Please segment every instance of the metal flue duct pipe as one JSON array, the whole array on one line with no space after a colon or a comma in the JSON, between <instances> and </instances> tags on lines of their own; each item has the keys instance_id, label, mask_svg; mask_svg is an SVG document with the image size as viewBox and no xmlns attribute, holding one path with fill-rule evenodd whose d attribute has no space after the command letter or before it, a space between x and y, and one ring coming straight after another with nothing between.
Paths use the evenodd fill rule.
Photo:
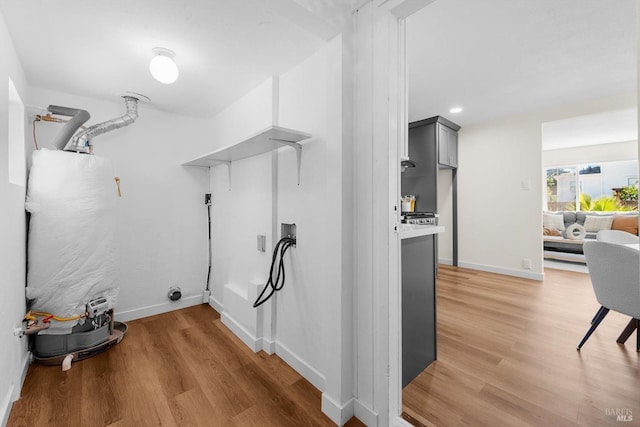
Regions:
<instances>
[{"instance_id":1,"label":"metal flue duct pipe","mask_svg":"<svg viewBox=\"0 0 640 427\"><path fill-rule=\"evenodd\" d=\"M137 108L138 98L126 95L124 96L126 108L126 114L120 117L96 124L79 133L72 138L64 148L67 151L73 151L83 153L91 153L91 140L95 137L105 133L134 123L138 116Z\"/></svg>"},{"instance_id":2,"label":"metal flue duct pipe","mask_svg":"<svg viewBox=\"0 0 640 427\"><path fill-rule=\"evenodd\" d=\"M63 149L75 132L90 118L90 114L85 110L59 106L53 105L49 105L47 109L52 114L67 116L72 117L64 126L55 139L53 143L54 146L59 149Z\"/></svg>"}]
</instances>

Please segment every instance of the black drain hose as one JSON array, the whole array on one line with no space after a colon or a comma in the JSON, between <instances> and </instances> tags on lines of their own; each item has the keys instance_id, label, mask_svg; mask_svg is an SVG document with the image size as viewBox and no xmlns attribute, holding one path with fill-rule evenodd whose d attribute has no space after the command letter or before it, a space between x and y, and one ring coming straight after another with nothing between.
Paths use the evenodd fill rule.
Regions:
<instances>
[{"instance_id":1,"label":"black drain hose","mask_svg":"<svg viewBox=\"0 0 640 427\"><path fill-rule=\"evenodd\" d=\"M252 307L256 308L263 304L271 298L273 294L283 288L285 281L285 275L284 262L283 258L288 248L296 244L296 240L289 237L283 237L276 245L274 249L268 280L263 289L254 303ZM278 262L278 266L275 279L274 278L274 268ZM264 295L268 288L270 291L265 297ZM278 256L279 254L280 260L277 262Z\"/></svg>"}]
</instances>

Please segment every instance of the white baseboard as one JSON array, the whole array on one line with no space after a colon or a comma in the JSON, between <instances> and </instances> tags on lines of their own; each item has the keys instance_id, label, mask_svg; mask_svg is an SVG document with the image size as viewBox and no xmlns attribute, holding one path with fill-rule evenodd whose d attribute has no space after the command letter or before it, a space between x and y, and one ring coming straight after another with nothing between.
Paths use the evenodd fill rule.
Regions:
<instances>
[{"instance_id":1,"label":"white baseboard","mask_svg":"<svg viewBox=\"0 0 640 427\"><path fill-rule=\"evenodd\" d=\"M517 270L479 264L464 262L459 262L459 266L461 267L483 271L500 274L529 279L540 281L544 280L544 274L529 271Z\"/></svg>"},{"instance_id":2,"label":"white baseboard","mask_svg":"<svg viewBox=\"0 0 640 427\"><path fill-rule=\"evenodd\" d=\"M0 403L0 419L2 427L6 427L13 403L12 396L14 393L15 386L12 386L7 392Z\"/></svg>"},{"instance_id":3,"label":"white baseboard","mask_svg":"<svg viewBox=\"0 0 640 427\"><path fill-rule=\"evenodd\" d=\"M270 355L274 354L276 351L276 342L263 337L259 339L261 343L261 349Z\"/></svg>"},{"instance_id":4,"label":"white baseboard","mask_svg":"<svg viewBox=\"0 0 640 427\"><path fill-rule=\"evenodd\" d=\"M414 427L412 424L402 418L402 417L399 416L397 417L391 421L390 426L393 427Z\"/></svg>"},{"instance_id":5,"label":"white baseboard","mask_svg":"<svg viewBox=\"0 0 640 427\"><path fill-rule=\"evenodd\" d=\"M279 342L270 340L264 337L259 338L255 336L237 320L226 311L224 311L221 303L210 296L210 305L220 313L222 323L227 327L244 343L254 352L263 350L269 354L276 354L290 366L322 392L325 388L326 379L321 373L307 363L301 358Z\"/></svg>"},{"instance_id":6,"label":"white baseboard","mask_svg":"<svg viewBox=\"0 0 640 427\"><path fill-rule=\"evenodd\" d=\"M262 346L261 340L259 340L254 336L245 328L237 321L226 312L221 312L221 319L222 323L226 326L239 338L253 351L256 352L260 350Z\"/></svg>"},{"instance_id":7,"label":"white baseboard","mask_svg":"<svg viewBox=\"0 0 640 427\"><path fill-rule=\"evenodd\" d=\"M124 322L139 319L180 309L200 304L202 304L202 295L201 293L197 295L185 297L177 301L170 301L163 303L145 307L122 311L116 311L115 316L116 320Z\"/></svg>"},{"instance_id":8,"label":"white baseboard","mask_svg":"<svg viewBox=\"0 0 640 427\"><path fill-rule=\"evenodd\" d=\"M449 259L439 258L438 261L439 264L448 265L453 265L453 260Z\"/></svg>"},{"instance_id":9,"label":"white baseboard","mask_svg":"<svg viewBox=\"0 0 640 427\"><path fill-rule=\"evenodd\" d=\"M343 426L347 421L353 417L354 413L354 399L349 399L349 401L342 405L339 404L325 393L322 393L321 409L323 413L329 417L333 422L339 426Z\"/></svg>"},{"instance_id":10,"label":"white baseboard","mask_svg":"<svg viewBox=\"0 0 640 427\"><path fill-rule=\"evenodd\" d=\"M257 337L227 311L222 310L221 304L210 298L210 303L217 304L221 311L221 321L227 327L246 345L253 351L256 352L263 350L269 354L276 354L286 363L295 370L315 387L321 391L324 391L326 383L326 377L318 371L280 342L270 340L264 337ZM334 422L338 423L345 415L350 414L346 421L353 415L353 404L349 407L341 407L332 400L323 394L323 408L327 408L326 412Z\"/></svg>"},{"instance_id":11,"label":"white baseboard","mask_svg":"<svg viewBox=\"0 0 640 427\"><path fill-rule=\"evenodd\" d=\"M275 353L289 365L318 389L321 391L325 391L326 380L325 376L307 363L300 357L294 353L277 340L276 343L276 349Z\"/></svg>"},{"instance_id":12,"label":"white baseboard","mask_svg":"<svg viewBox=\"0 0 640 427\"><path fill-rule=\"evenodd\" d=\"M231 316L223 311L223 306L220 301L210 296L209 301L209 305L220 314L222 323L226 326L248 346L254 351L258 351L262 350L270 355L275 353L276 349L276 343L263 337L257 338L251 334L238 322Z\"/></svg>"},{"instance_id":13,"label":"white baseboard","mask_svg":"<svg viewBox=\"0 0 640 427\"><path fill-rule=\"evenodd\" d=\"M31 352L26 352L22 363L20 376L19 379L19 383L12 385L0 403L0 425L3 427L7 426L8 419L14 402L20 398L21 392L32 358Z\"/></svg>"},{"instance_id":14,"label":"white baseboard","mask_svg":"<svg viewBox=\"0 0 640 427\"><path fill-rule=\"evenodd\" d=\"M370 427L377 427L379 422L379 418L377 413L367 406L362 403L361 401L356 399L354 402L354 415L361 421L366 425Z\"/></svg>"},{"instance_id":15,"label":"white baseboard","mask_svg":"<svg viewBox=\"0 0 640 427\"><path fill-rule=\"evenodd\" d=\"M209 305L220 314L223 312L223 306L222 302L218 300L211 295L209 298Z\"/></svg>"},{"instance_id":16,"label":"white baseboard","mask_svg":"<svg viewBox=\"0 0 640 427\"><path fill-rule=\"evenodd\" d=\"M24 357L21 368L21 373L19 382L19 386L14 390L14 394L12 396L12 401L17 401L20 397L22 388L28 372L28 369L33 359L33 354L29 351L27 351Z\"/></svg>"}]
</instances>

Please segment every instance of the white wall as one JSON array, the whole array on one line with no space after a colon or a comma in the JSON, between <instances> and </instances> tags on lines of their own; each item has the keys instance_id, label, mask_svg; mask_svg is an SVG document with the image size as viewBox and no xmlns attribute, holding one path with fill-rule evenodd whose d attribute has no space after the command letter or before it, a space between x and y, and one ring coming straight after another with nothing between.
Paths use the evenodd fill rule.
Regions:
<instances>
[{"instance_id":1,"label":"white wall","mask_svg":"<svg viewBox=\"0 0 640 427\"><path fill-rule=\"evenodd\" d=\"M336 421L342 414L341 409L352 396L352 382L344 379L344 372L352 373L352 340L343 341L343 336L352 336L351 299L347 298L351 284L343 280L351 266L344 264L343 242L351 231L343 228L343 211L344 192L350 191L350 186L343 187L343 182L351 182L342 175L351 168L343 166L342 83L342 38L338 36L309 58L274 81L267 81L210 121L211 145L200 154L230 145L272 124L313 134L312 138L303 142L301 176L298 186L296 154L292 148L281 148L274 157L268 154L232 162L230 190L227 167L222 165L211 168L211 185L214 201L213 256L213 304L223 311L223 321L255 349L262 348L254 342L263 340L267 351L273 350L323 392L323 409ZM286 285L277 295L277 302L264 304L263 319L253 317L239 304L249 307L254 298L241 299L238 295L251 295L253 287L250 282L266 283L273 247L280 238L280 223L296 223L298 244L286 253ZM256 251L256 234L267 235L267 253ZM270 314L275 307L275 319L272 327Z\"/></svg>"},{"instance_id":2,"label":"white wall","mask_svg":"<svg viewBox=\"0 0 640 427\"><path fill-rule=\"evenodd\" d=\"M19 339L13 335L13 328L21 328L21 322L26 310L25 301L25 247L26 243L24 202L25 192L24 180L14 179L17 184L10 182L9 176L10 162L24 162L24 158L9 159L9 78L13 82L21 99L25 104L30 102L26 80L9 35L3 18L0 13L0 51L3 57L0 66L0 286L3 295L0 299L0 390L0 424L4 425L9 414L11 403L19 397L22 383L28 365L27 338ZM22 164L12 164L11 169L23 170ZM24 122L16 125L25 127Z\"/></svg>"},{"instance_id":3,"label":"white wall","mask_svg":"<svg viewBox=\"0 0 640 427\"><path fill-rule=\"evenodd\" d=\"M438 257L440 263L448 264L452 264L453 258L453 238L452 234L453 224L453 214L452 216L453 204L452 169L439 169L438 174L438 178L437 201L439 216L438 220L440 225L445 226L445 232L438 235Z\"/></svg>"},{"instance_id":4,"label":"white wall","mask_svg":"<svg viewBox=\"0 0 640 427\"><path fill-rule=\"evenodd\" d=\"M598 112L635 106L635 94L626 94L617 96L559 107L462 128L459 137L459 165L458 174L459 196L459 265L478 269L531 278L540 279L543 273L541 228L542 194L542 167L541 126L544 122ZM523 269L523 259L531 259L532 270ZM528 185L530 190L523 189Z\"/></svg>"},{"instance_id":5,"label":"white wall","mask_svg":"<svg viewBox=\"0 0 640 427\"><path fill-rule=\"evenodd\" d=\"M637 159L638 151L637 152L638 145L637 141L629 141L616 143L602 144L572 148L553 150L544 150L542 156L542 163L544 167L550 167L570 165L584 164L596 162L605 162Z\"/></svg>"},{"instance_id":6,"label":"white wall","mask_svg":"<svg viewBox=\"0 0 640 427\"><path fill-rule=\"evenodd\" d=\"M223 322L253 350L262 349L264 339L266 351L273 352L272 319L271 301L257 310L251 306L265 281L271 260L271 249L275 243L273 217L275 184L271 152L233 162L230 170L225 164L210 168L210 187L212 195L212 247L211 304L221 313ZM207 122L207 132L203 147L192 153L194 157L235 144L271 126L275 116L272 97L277 88L277 80L270 78ZM266 235L266 252L257 251L257 235Z\"/></svg>"},{"instance_id":7,"label":"white wall","mask_svg":"<svg viewBox=\"0 0 640 427\"><path fill-rule=\"evenodd\" d=\"M116 309L116 320L130 320L201 302L207 274L207 217L203 194L208 191L207 179L208 171L201 168L187 168L180 165L182 158L190 155L191 146L199 143L206 131L205 121L157 111L149 106L139 105L139 118L134 124L96 137L93 141L95 154L110 159L114 168L114 175L120 177L123 196L119 201L119 221L118 242L120 292ZM88 126L123 115L126 111L123 100L117 97L111 102L40 89L33 89L33 104L44 107L51 104L86 109L91 115ZM38 144L46 148L60 128L61 124L39 123L37 127ZM183 298L178 302L170 302L167 297L169 288L176 285L181 287Z\"/></svg>"},{"instance_id":8,"label":"white wall","mask_svg":"<svg viewBox=\"0 0 640 427\"><path fill-rule=\"evenodd\" d=\"M344 210L349 211L349 206L343 206L343 191L350 181L344 174L350 168L343 168L342 105L342 37L336 37L317 53L282 76L280 80L280 124L285 127L304 130L314 136L303 148L301 183L297 185L295 177L296 163L294 150L281 150L278 157L278 223L297 223L297 246L292 251L291 261L287 270L289 281L286 289L279 295L277 311L277 338L279 343L297 355L325 376L326 386L323 393L341 406L351 395L351 388L345 393L341 377L346 354L351 353L342 341L342 334L350 334L351 320L343 318L343 304L349 304L349 299L342 300L352 283L343 281L343 271L349 267L351 253L343 253L343 241L351 231L342 221Z\"/></svg>"},{"instance_id":9,"label":"white wall","mask_svg":"<svg viewBox=\"0 0 640 427\"><path fill-rule=\"evenodd\" d=\"M267 235L267 248L272 248L274 243L272 233L272 199L271 154L265 154L260 156L234 162L231 168L231 185L229 181L229 170L224 164L211 168L211 177L210 186L213 198L212 215L212 242L213 262L211 286L212 296L219 306L224 306L223 296L225 284L233 284L246 290L249 280L264 280L270 261L270 250L264 253L258 252L256 246L256 235ZM208 128L199 150L190 156L193 157L231 145L266 128L272 124L272 80L268 79L208 122Z\"/></svg>"}]
</instances>

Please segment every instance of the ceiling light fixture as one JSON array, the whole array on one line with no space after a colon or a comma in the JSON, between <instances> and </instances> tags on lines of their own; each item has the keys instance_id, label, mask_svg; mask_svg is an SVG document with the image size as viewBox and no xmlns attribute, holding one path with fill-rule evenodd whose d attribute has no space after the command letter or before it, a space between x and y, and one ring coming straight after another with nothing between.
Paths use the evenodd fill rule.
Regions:
<instances>
[{"instance_id":1,"label":"ceiling light fixture","mask_svg":"<svg viewBox=\"0 0 640 427\"><path fill-rule=\"evenodd\" d=\"M171 84L175 82L180 74L177 66L173 59L175 57L175 53L171 50L159 47L151 49L154 55L149 64L149 69L153 77L158 81L165 84Z\"/></svg>"},{"instance_id":2,"label":"ceiling light fixture","mask_svg":"<svg viewBox=\"0 0 640 427\"><path fill-rule=\"evenodd\" d=\"M463 111L462 107L454 107L449 110L451 114L452 113L455 114L459 113Z\"/></svg>"}]
</instances>

